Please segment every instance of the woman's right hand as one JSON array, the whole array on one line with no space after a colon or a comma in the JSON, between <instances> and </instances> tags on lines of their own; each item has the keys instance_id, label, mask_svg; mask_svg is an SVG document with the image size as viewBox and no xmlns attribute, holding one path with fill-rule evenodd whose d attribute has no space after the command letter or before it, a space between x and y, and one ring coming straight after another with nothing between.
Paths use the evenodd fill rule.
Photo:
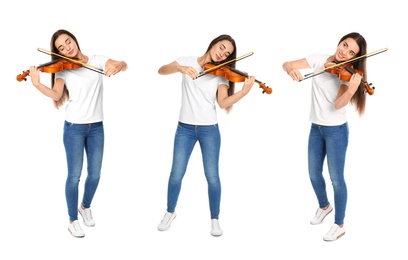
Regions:
<instances>
[{"instance_id":1,"label":"woman's right hand","mask_svg":"<svg viewBox=\"0 0 408 260\"><path fill-rule=\"evenodd\" d=\"M199 74L193 67L189 66L178 66L177 69L179 72L187 75L194 79L196 79L199 75Z\"/></svg>"},{"instance_id":2,"label":"woman's right hand","mask_svg":"<svg viewBox=\"0 0 408 260\"><path fill-rule=\"evenodd\" d=\"M299 69L303 69L310 68L310 67L305 57L301 59L292 61L288 61L284 63L283 63L282 67L283 69L293 80L298 82L302 80L303 79L303 75L300 73Z\"/></svg>"},{"instance_id":3,"label":"woman's right hand","mask_svg":"<svg viewBox=\"0 0 408 260\"><path fill-rule=\"evenodd\" d=\"M302 80L303 76L298 69L292 67L290 62L285 62L282 67L283 67L284 71L286 71L289 76L295 81L300 82L298 81Z\"/></svg>"}]
</instances>

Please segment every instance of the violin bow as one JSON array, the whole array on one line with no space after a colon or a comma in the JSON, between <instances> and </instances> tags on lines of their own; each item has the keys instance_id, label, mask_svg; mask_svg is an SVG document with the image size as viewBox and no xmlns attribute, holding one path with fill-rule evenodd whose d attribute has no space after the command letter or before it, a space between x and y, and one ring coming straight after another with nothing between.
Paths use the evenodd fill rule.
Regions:
<instances>
[{"instance_id":1,"label":"violin bow","mask_svg":"<svg viewBox=\"0 0 408 260\"><path fill-rule=\"evenodd\" d=\"M210 72L226 65L235 61L238 61L248 57L254 54L254 52L250 52L248 53L243 55L239 57L226 62L213 67L200 73L197 77L197 78L202 76Z\"/></svg>"},{"instance_id":2,"label":"violin bow","mask_svg":"<svg viewBox=\"0 0 408 260\"><path fill-rule=\"evenodd\" d=\"M306 74L300 81L310 78L323 73L327 70L332 68L336 67L361 59L365 57L368 58L368 57L376 55L389 50L387 49L389 48L383 48L378 50L377 50L367 54L359 56L349 60L339 63L333 65L320 70L315 71L311 73Z\"/></svg>"},{"instance_id":3,"label":"violin bow","mask_svg":"<svg viewBox=\"0 0 408 260\"><path fill-rule=\"evenodd\" d=\"M37 50L43 53L56 56L61 58L83 66L86 68L99 73L102 74L106 74L103 72L105 71L101 69L86 63L81 62L77 60L69 58L65 56L55 53L52 52L41 48L37 48Z\"/></svg>"}]
</instances>

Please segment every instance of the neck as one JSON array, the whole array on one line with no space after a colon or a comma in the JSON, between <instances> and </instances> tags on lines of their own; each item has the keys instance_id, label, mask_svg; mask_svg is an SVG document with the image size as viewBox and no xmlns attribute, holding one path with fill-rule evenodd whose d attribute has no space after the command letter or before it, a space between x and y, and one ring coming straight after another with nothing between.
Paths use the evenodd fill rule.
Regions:
<instances>
[{"instance_id":1,"label":"neck","mask_svg":"<svg viewBox=\"0 0 408 260\"><path fill-rule=\"evenodd\" d=\"M75 58L76 59L81 62L83 63L87 63L88 61L88 57L85 55L81 53L83 52L78 52L78 53Z\"/></svg>"},{"instance_id":2,"label":"neck","mask_svg":"<svg viewBox=\"0 0 408 260\"><path fill-rule=\"evenodd\" d=\"M212 62L211 58L209 54L210 53L207 53L197 59L198 64L203 68L205 64Z\"/></svg>"}]
</instances>

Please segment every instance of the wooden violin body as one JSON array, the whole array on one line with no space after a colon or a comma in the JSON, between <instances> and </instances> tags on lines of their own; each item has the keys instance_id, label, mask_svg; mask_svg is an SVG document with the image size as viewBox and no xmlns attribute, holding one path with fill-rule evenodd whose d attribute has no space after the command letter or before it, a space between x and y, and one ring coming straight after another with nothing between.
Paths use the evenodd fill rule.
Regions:
<instances>
[{"instance_id":1,"label":"wooden violin body","mask_svg":"<svg viewBox=\"0 0 408 260\"><path fill-rule=\"evenodd\" d=\"M82 66L81 64L75 63L67 60L61 59L57 59L59 60L54 60L47 63L42 64L37 67L41 72L52 73L56 73L64 70L81 68ZM29 75L30 71L26 70L21 74L17 75L16 79L19 81L28 80L25 78Z\"/></svg>"},{"instance_id":2,"label":"wooden violin body","mask_svg":"<svg viewBox=\"0 0 408 260\"><path fill-rule=\"evenodd\" d=\"M351 64L343 64L343 65L332 67L326 70L326 72L333 74L338 75L339 79L347 82L351 80L352 75L357 73L362 76L362 71L354 68ZM367 82L364 78L361 79L362 83L363 83L367 93L373 96L375 87L371 87L372 84Z\"/></svg>"},{"instance_id":3,"label":"wooden violin body","mask_svg":"<svg viewBox=\"0 0 408 260\"><path fill-rule=\"evenodd\" d=\"M221 76L232 82L244 82L246 78L248 78L249 75L245 73L231 67L227 66L217 67L216 65L209 63L208 63L204 65L204 70L209 74L211 74L217 76ZM257 80L254 80L261 86L259 87L263 89L263 93L271 94L272 93L272 89L261 82Z\"/></svg>"}]
</instances>

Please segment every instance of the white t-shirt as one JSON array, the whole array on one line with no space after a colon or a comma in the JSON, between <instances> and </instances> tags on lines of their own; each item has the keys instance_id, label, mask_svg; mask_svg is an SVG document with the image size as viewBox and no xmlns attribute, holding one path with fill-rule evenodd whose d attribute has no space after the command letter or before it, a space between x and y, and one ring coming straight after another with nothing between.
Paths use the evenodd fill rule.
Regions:
<instances>
[{"instance_id":1,"label":"white t-shirt","mask_svg":"<svg viewBox=\"0 0 408 260\"><path fill-rule=\"evenodd\" d=\"M314 76L312 80L311 97L310 120L313 123L320 125L331 126L340 125L346 122L346 107L336 110L334 106L334 102L341 84L349 84L346 82L342 82L337 75L326 72L321 74ZM324 65L330 55L322 54L316 54L305 57L310 67L315 71L324 69Z\"/></svg>"},{"instance_id":2,"label":"white t-shirt","mask_svg":"<svg viewBox=\"0 0 408 260\"><path fill-rule=\"evenodd\" d=\"M217 124L218 121L216 111L216 95L219 84L224 84L228 85L228 80L220 76L215 76L208 73L196 79L193 79L186 74L182 74L182 102L179 117L180 122L193 125L208 125ZM182 66L190 66L194 68L199 72L203 71L197 61L197 57L188 56L190 57L181 57L176 60L177 63Z\"/></svg>"},{"instance_id":3,"label":"white t-shirt","mask_svg":"<svg viewBox=\"0 0 408 260\"><path fill-rule=\"evenodd\" d=\"M66 112L65 120L71 123L83 124L92 123L103 121L103 79L104 75L83 67L81 68L68 70L64 70L55 74L55 78L62 78L69 92L69 98L66 104L65 110ZM90 55L87 65L88 64L104 70L108 57L100 55Z\"/></svg>"}]
</instances>

